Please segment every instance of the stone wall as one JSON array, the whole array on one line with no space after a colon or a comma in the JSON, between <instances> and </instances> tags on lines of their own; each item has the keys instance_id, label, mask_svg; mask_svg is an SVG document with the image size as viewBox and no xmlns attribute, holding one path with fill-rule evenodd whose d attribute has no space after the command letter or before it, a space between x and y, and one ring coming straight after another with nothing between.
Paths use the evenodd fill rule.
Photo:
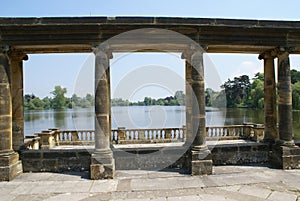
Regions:
<instances>
[{"instance_id":1,"label":"stone wall","mask_svg":"<svg viewBox=\"0 0 300 201\"><path fill-rule=\"evenodd\" d=\"M81 149L83 150L26 150L21 152L21 158L23 165L23 172L52 172L75 171L88 171L90 167L90 152L87 150Z\"/></svg>"},{"instance_id":2,"label":"stone wall","mask_svg":"<svg viewBox=\"0 0 300 201\"><path fill-rule=\"evenodd\" d=\"M251 143L251 145L245 143L243 144L235 143L237 144L226 144L218 145L213 148L213 150L211 146L208 148L212 149L213 164L216 165L235 165L250 164L254 164L267 163L269 159L269 145L261 143Z\"/></svg>"},{"instance_id":3,"label":"stone wall","mask_svg":"<svg viewBox=\"0 0 300 201\"><path fill-rule=\"evenodd\" d=\"M186 149L182 147L154 148L135 148L113 149L116 169L119 170L151 170L149 169L156 170L161 168L159 167L165 167L183 170L185 172L189 172L189 155L184 153ZM50 172L77 171L88 171L90 168L91 154L91 150L26 150L21 152L21 156L24 172L41 172L45 171ZM249 143L220 144L215 146L208 146L212 153L213 165L234 165L267 163L269 159L269 147L267 144L251 142L253 143Z\"/></svg>"}]
</instances>

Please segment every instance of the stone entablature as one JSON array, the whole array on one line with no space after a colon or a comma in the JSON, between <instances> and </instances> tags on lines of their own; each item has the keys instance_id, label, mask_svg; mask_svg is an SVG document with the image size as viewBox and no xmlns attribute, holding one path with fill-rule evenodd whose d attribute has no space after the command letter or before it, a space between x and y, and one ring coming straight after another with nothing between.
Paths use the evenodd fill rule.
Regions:
<instances>
[{"instance_id":1,"label":"stone entablature","mask_svg":"<svg viewBox=\"0 0 300 201\"><path fill-rule=\"evenodd\" d=\"M111 129L110 93L110 60L114 52L173 52L182 53L182 59L185 59L186 81L186 127L185 144L189 144L189 150L186 154L187 163L192 175L205 174L211 174L213 160L212 155L206 143L205 87L203 57L203 53L249 53L260 54L260 59L264 59L265 79L265 136L264 141L272 145L272 161L284 169L300 167L299 148L293 141L291 95L289 54L300 54L300 22L294 21L240 20L220 19L190 18L148 17L81 17L75 18L69 17L63 18L0 18L0 143L0 166L3 170L0 174L0 180L10 180L20 172L20 163L17 152L20 147L20 137L24 132L22 110L23 88L22 61L27 59L26 54L42 53L93 52L95 56L95 149L90 159L90 170L92 179L114 178L115 163L110 141ZM49 140L47 133L41 133L41 147L50 148L56 140L54 136ZM276 100L275 87L274 58L278 58L278 100ZM278 102L278 112L274 109ZM121 35L129 32L134 34ZM278 133L276 127L278 122Z\"/></svg>"},{"instance_id":2,"label":"stone entablature","mask_svg":"<svg viewBox=\"0 0 300 201\"><path fill-rule=\"evenodd\" d=\"M298 47L295 52L300 53L300 21L294 21L249 20L223 19L193 18L149 17L56 17L48 18L0 18L0 44L8 45L15 49L26 53L69 52L91 52L91 48L96 44L99 44L119 34L129 31L142 28L154 28L171 30L187 36L198 43L207 45L207 52L216 53L226 52L239 53L260 53L279 46L291 46ZM160 49L160 47L165 45L169 51L177 52L181 52L186 49L186 45L175 41L171 41L175 46L170 46L165 42L168 36L161 36L157 41L147 45L153 49ZM138 46L143 49L147 46L139 41L132 45L114 46L110 47L113 52L122 51L128 52ZM137 39L133 39L131 45Z\"/></svg>"}]
</instances>

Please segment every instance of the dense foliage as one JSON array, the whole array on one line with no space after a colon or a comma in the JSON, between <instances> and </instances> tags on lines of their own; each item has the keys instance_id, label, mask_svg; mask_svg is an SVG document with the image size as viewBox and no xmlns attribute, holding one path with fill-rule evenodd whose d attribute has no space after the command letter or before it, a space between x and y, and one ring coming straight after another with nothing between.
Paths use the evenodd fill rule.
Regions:
<instances>
[{"instance_id":1,"label":"dense foliage","mask_svg":"<svg viewBox=\"0 0 300 201\"><path fill-rule=\"evenodd\" d=\"M74 93L71 98L65 97L66 92L67 94L67 89L60 86L55 86L54 91L50 92L53 96L53 98L46 97L42 99L33 95L26 94L24 97L24 111L31 110L40 110L55 109L78 108L89 108L94 106L94 95L88 94L84 97L79 97ZM162 105L166 106L181 105L185 105L185 94L181 91L177 91L174 96L166 97L167 98L154 99L150 97L144 97L144 101L134 102L129 102L128 100L124 100L120 98L115 98L111 100L111 106L135 106Z\"/></svg>"},{"instance_id":2,"label":"dense foliage","mask_svg":"<svg viewBox=\"0 0 300 201\"><path fill-rule=\"evenodd\" d=\"M219 92L216 92L211 89L206 89L206 105L216 107L224 107L233 108L240 107L255 108L262 109L264 106L264 73L257 73L254 77L251 83L248 75L243 75L239 77L234 77L233 80L228 79L221 87L223 90ZM294 68L291 72L292 93L293 105L293 110L300 110L300 71L294 70Z\"/></svg>"},{"instance_id":3,"label":"dense foliage","mask_svg":"<svg viewBox=\"0 0 300 201\"><path fill-rule=\"evenodd\" d=\"M24 109L25 111L30 110L41 110L56 109L77 108L88 108L93 106L94 104L94 98L91 94L87 94L85 97L78 97L75 93L71 98L65 97L66 92L67 94L67 89L60 86L55 86L54 91L50 92L53 96L53 98L46 97L42 99L39 98L32 94L33 95L26 94L24 97Z\"/></svg>"},{"instance_id":4,"label":"dense foliage","mask_svg":"<svg viewBox=\"0 0 300 201\"><path fill-rule=\"evenodd\" d=\"M154 99L150 97L145 97L143 101L133 102L127 101L129 100L124 100L120 98L116 98L112 99L111 104L113 106L142 106L157 105L168 106L185 105L185 94L182 92L184 91L176 91L175 95L164 98Z\"/></svg>"}]
</instances>

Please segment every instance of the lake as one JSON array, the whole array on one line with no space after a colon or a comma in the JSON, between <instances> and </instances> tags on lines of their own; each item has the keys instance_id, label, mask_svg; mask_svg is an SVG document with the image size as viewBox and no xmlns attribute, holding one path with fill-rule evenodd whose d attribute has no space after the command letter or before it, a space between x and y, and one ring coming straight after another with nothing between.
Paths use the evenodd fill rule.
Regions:
<instances>
[{"instance_id":1,"label":"lake","mask_svg":"<svg viewBox=\"0 0 300 201\"><path fill-rule=\"evenodd\" d=\"M119 127L132 128L154 128L177 127L182 127L185 123L185 106L132 106L130 107L116 106L112 108L112 128L115 129ZM25 135L31 135L35 133L49 128L72 129L94 129L94 108L82 108L80 109L70 109L54 111L55 110L31 111L25 112L24 116L25 124ZM207 126L211 125L215 126L224 125L238 125L244 122L249 122L263 124L264 120L263 110L242 109L238 108L230 109L219 109L206 107L206 122ZM293 126L296 139L300 139L300 111L293 111Z\"/></svg>"}]
</instances>

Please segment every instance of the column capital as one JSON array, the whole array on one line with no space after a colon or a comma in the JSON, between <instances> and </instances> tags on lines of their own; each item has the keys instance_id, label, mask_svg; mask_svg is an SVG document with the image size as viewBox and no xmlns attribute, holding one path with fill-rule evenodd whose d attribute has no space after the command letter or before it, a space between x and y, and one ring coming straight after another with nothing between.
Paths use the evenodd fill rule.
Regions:
<instances>
[{"instance_id":1,"label":"column capital","mask_svg":"<svg viewBox=\"0 0 300 201\"><path fill-rule=\"evenodd\" d=\"M23 52L19 51L10 51L9 54L9 56L13 58L14 59L27 61L29 59L28 55Z\"/></svg>"},{"instance_id":2,"label":"column capital","mask_svg":"<svg viewBox=\"0 0 300 201\"><path fill-rule=\"evenodd\" d=\"M94 45L92 48L93 53L97 56L98 55L102 54L106 54L108 58L108 59L112 59L113 58L112 51L111 52L109 44L105 43L100 43L102 44Z\"/></svg>"},{"instance_id":3,"label":"column capital","mask_svg":"<svg viewBox=\"0 0 300 201\"><path fill-rule=\"evenodd\" d=\"M272 50L268 50L260 54L258 57L259 60L268 59L273 59L277 56L277 52L276 49L270 49Z\"/></svg>"},{"instance_id":4,"label":"column capital","mask_svg":"<svg viewBox=\"0 0 300 201\"><path fill-rule=\"evenodd\" d=\"M195 53L199 53L201 54L205 53L207 49L207 45L198 45L192 44L188 47L190 48L188 48L182 52L181 59L185 59L190 60L193 54L194 55Z\"/></svg>"},{"instance_id":5,"label":"column capital","mask_svg":"<svg viewBox=\"0 0 300 201\"><path fill-rule=\"evenodd\" d=\"M8 54L10 50L10 46L5 44L0 44L0 53L4 54Z\"/></svg>"},{"instance_id":6,"label":"column capital","mask_svg":"<svg viewBox=\"0 0 300 201\"><path fill-rule=\"evenodd\" d=\"M290 53L292 53L296 51L296 48L295 47L287 46L282 46L275 48L275 50L277 58L278 58L282 57L280 58L288 57Z\"/></svg>"}]
</instances>

